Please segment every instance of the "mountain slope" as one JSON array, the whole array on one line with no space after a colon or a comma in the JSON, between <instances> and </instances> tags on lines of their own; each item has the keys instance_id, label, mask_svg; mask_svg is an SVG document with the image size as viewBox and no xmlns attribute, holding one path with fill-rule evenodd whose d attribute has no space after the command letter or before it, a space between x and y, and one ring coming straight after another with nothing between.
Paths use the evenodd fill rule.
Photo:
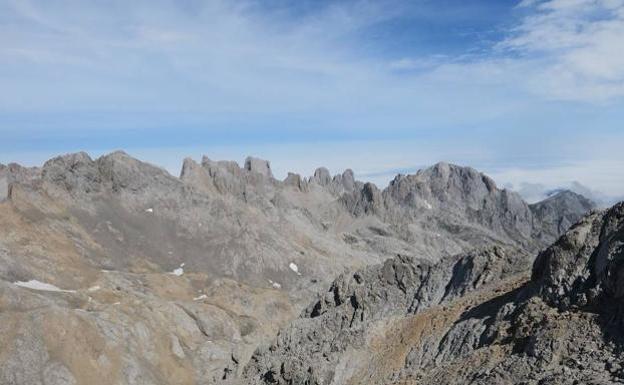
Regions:
<instances>
[{"instance_id":1,"label":"mountain slope","mask_svg":"<svg viewBox=\"0 0 624 385\"><path fill-rule=\"evenodd\" d=\"M621 363L624 340L621 315L623 286L621 277L624 237L624 202L606 211L593 213L584 218L536 259L530 279L511 254L493 250L441 261L438 265L428 266L401 257L336 280L325 297L312 303L299 319L281 331L273 344L257 350L244 372L244 384L285 384L296 383L319 384L415 384L425 383L448 384L465 383L488 384L513 383L534 384L621 383L624 379Z\"/></svg>"}]
</instances>

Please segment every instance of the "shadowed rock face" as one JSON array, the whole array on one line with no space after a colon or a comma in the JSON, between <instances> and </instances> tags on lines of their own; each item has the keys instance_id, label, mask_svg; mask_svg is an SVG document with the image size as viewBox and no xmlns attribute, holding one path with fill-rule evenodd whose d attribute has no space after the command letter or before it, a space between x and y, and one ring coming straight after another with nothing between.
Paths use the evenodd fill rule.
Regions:
<instances>
[{"instance_id":1,"label":"shadowed rock face","mask_svg":"<svg viewBox=\"0 0 624 385\"><path fill-rule=\"evenodd\" d=\"M385 190L355 180L351 169L333 177L322 167L309 179L291 173L283 182L274 179L268 162L249 157L241 168L236 162L185 159L179 178L120 151L93 160L84 152L52 158L40 168L27 169L16 165L0 166L0 384L213 384L268 381L272 378L287 383L298 383L299 379L345 381L354 360L376 367L353 351L373 344L386 327L401 328L401 322L488 290L500 282L516 279L530 264L528 251L540 248L586 207L573 198L545 202L537 212L510 191L498 190L490 179L471 169L441 163L415 175L399 176ZM392 373L413 373L419 362L434 365L437 359L429 342L422 350L412 348L406 367ZM253 352L275 338L280 327L279 346ZM298 343L298 360L285 360L293 343ZM467 327L457 330L447 346L454 346ZM240 376L253 353L256 364L249 364L241 381ZM472 345L491 338L468 338Z\"/></svg>"},{"instance_id":2,"label":"shadowed rock face","mask_svg":"<svg viewBox=\"0 0 624 385\"><path fill-rule=\"evenodd\" d=\"M623 271L624 251L624 204L620 203L607 211L595 213L586 217L572 228L552 246L539 255L533 267L533 278L539 285L540 294L549 304L564 309L603 305L610 306L621 302L624 291Z\"/></svg>"}]
</instances>

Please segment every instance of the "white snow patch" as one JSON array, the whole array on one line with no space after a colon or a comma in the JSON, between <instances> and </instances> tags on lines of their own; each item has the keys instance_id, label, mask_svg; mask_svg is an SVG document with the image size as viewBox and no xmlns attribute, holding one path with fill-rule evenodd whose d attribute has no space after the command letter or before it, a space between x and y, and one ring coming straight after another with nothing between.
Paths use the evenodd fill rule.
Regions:
<instances>
[{"instance_id":1,"label":"white snow patch","mask_svg":"<svg viewBox=\"0 0 624 385\"><path fill-rule=\"evenodd\" d=\"M207 295L203 294L197 297L193 298L194 301L197 301L207 299Z\"/></svg>"},{"instance_id":2,"label":"white snow patch","mask_svg":"<svg viewBox=\"0 0 624 385\"><path fill-rule=\"evenodd\" d=\"M279 289L281 288L281 284L277 283L279 282L274 282L274 281L270 279L268 280L269 282L272 286L273 287Z\"/></svg>"},{"instance_id":3,"label":"white snow patch","mask_svg":"<svg viewBox=\"0 0 624 385\"><path fill-rule=\"evenodd\" d=\"M424 204L427 209L430 210L433 208L431 204L428 201L424 200Z\"/></svg>"},{"instance_id":4,"label":"white snow patch","mask_svg":"<svg viewBox=\"0 0 624 385\"><path fill-rule=\"evenodd\" d=\"M119 305L122 303L120 302L116 302L111 305Z\"/></svg>"},{"instance_id":5,"label":"white snow patch","mask_svg":"<svg viewBox=\"0 0 624 385\"><path fill-rule=\"evenodd\" d=\"M170 274L177 275L175 276L180 276L184 274L184 270L183 268L185 265L185 263L181 263L179 268L174 269Z\"/></svg>"},{"instance_id":6,"label":"white snow patch","mask_svg":"<svg viewBox=\"0 0 624 385\"><path fill-rule=\"evenodd\" d=\"M89 292L92 292L100 290L102 288L98 285L94 285L96 286L93 286L89 288L88 289Z\"/></svg>"},{"instance_id":7,"label":"white snow patch","mask_svg":"<svg viewBox=\"0 0 624 385\"><path fill-rule=\"evenodd\" d=\"M147 213L153 213L153 208L149 208L145 210Z\"/></svg>"},{"instance_id":8,"label":"white snow patch","mask_svg":"<svg viewBox=\"0 0 624 385\"><path fill-rule=\"evenodd\" d=\"M76 290L64 290L50 284L41 282L37 280L30 280L26 282L18 281L14 282L15 285L18 286L35 290L42 291L57 292L61 292L74 293Z\"/></svg>"},{"instance_id":9,"label":"white snow patch","mask_svg":"<svg viewBox=\"0 0 624 385\"><path fill-rule=\"evenodd\" d=\"M298 270L298 266L296 264L291 262L289 265L289 267L291 270L299 275L301 275Z\"/></svg>"}]
</instances>

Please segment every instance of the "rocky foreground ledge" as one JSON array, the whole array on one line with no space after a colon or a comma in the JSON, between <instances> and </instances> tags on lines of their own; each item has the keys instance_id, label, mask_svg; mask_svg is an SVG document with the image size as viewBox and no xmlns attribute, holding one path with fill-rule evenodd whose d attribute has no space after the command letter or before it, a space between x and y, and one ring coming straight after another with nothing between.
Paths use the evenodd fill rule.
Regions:
<instances>
[{"instance_id":1,"label":"rocky foreground ledge","mask_svg":"<svg viewBox=\"0 0 624 385\"><path fill-rule=\"evenodd\" d=\"M624 202L608 210L588 215L536 258L530 277L521 271L526 258L517 252L509 253L497 248L441 261L436 264L423 264L404 257L392 259L381 265L339 277L324 296L310 305L297 320L281 331L273 343L257 350L244 372L243 383L260 384L439 384L612 384L624 382L624 332Z\"/></svg>"}]
</instances>

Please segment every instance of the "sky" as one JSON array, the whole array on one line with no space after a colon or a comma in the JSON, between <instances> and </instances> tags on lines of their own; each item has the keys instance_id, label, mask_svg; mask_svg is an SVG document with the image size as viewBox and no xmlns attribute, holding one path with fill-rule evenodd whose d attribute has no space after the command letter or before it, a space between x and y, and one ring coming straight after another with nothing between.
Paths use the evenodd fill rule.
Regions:
<instances>
[{"instance_id":1,"label":"sky","mask_svg":"<svg viewBox=\"0 0 624 385\"><path fill-rule=\"evenodd\" d=\"M607 203L624 197L624 53L624 0L290 0L154 0L136 1L0 0L0 162L39 165L54 155L83 150L94 156L119 149L178 174L184 157L242 160L249 154L269 159L276 177L284 177L289 170L309 176L317 166L327 166L334 174L351 167L358 178L385 186L396 173L409 173L440 161L472 166L492 176L500 186L515 189L534 202L556 188L570 188Z\"/></svg>"}]
</instances>

